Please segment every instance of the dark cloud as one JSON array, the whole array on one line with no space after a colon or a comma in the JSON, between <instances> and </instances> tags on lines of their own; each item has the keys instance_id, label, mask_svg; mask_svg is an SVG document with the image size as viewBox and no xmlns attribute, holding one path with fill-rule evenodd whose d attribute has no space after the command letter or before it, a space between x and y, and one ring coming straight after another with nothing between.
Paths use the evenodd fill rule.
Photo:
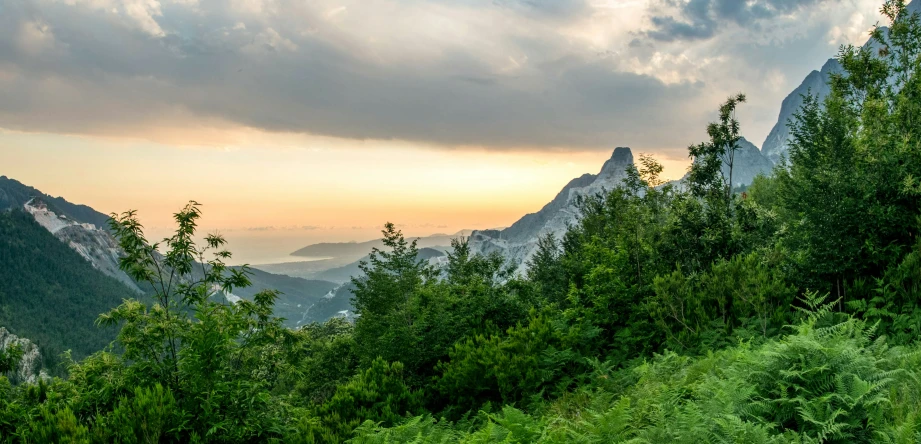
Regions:
<instances>
[{"instance_id":1,"label":"dark cloud","mask_svg":"<svg viewBox=\"0 0 921 444\"><path fill-rule=\"evenodd\" d=\"M644 34L652 39L664 41L708 39L712 37L720 27L730 24L742 26L755 26L761 21L780 15L789 14L805 7L811 6L826 0L755 0L751 1L735 0L659 0L651 10L650 20L653 27Z\"/></svg>"},{"instance_id":2,"label":"dark cloud","mask_svg":"<svg viewBox=\"0 0 921 444\"><path fill-rule=\"evenodd\" d=\"M610 60L572 55L546 59L541 52L554 52L557 41L530 36L521 36L507 62L523 65L507 73L480 57L480 48L463 43L442 48L439 56L417 61L393 63L349 46L329 33L316 32L323 18L298 13L294 2L289 7L296 13L235 16L207 1L191 9L164 2L159 15L131 17L83 6L32 0L12 0L0 15L0 127L20 130L92 134L120 134L172 126L209 125L221 122L280 132L306 133L354 139L396 139L443 145L471 145L500 148L529 147L608 147L626 144L687 144L683 134L665 135L652 131L683 119L681 103L700 94L701 83L665 84L653 77L617 71ZM582 2L521 1L501 3L553 15L575 14ZM46 31L44 38L23 30L34 25ZM534 60L515 62L521 51L531 52Z\"/></svg>"}]
</instances>

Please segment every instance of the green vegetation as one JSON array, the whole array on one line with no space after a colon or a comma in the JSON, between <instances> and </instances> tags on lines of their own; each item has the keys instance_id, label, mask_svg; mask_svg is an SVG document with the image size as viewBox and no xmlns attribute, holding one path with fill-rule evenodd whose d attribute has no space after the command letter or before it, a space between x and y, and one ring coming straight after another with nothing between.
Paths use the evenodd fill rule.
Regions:
<instances>
[{"instance_id":1,"label":"green vegetation","mask_svg":"<svg viewBox=\"0 0 921 444\"><path fill-rule=\"evenodd\" d=\"M137 296L123 284L97 270L80 255L56 238L23 210L0 211L0 317L0 324L16 335L31 340L42 350L44 368L63 376L65 369L60 366L62 353L70 349L74 359L81 359L109 345L116 338L117 330L96 328L93 324L98 315L121 303L123 298Z\"/></svg>"},{"instance_id":2,"label":"green vegetation","mask_svg":"<svg viewBox=\"0 0 921 444\"><path fill-rule=\"evenodd\" d=\"M622 187L581 202L582 219L561 238L542 238L527 276L512 276L499 257L472 255L465 241L456 241L444 267L435 270L420 259L418 247L388 223L381 247L361 266L364 276L353 280L356 322L336 319L290 331L271 312L278 293L266 289L235 305L211 296L251 284L246 269L225 267L224 239L210 235L202 247L193 241L200 210L194 202L175 215L178 231L161 246L148 243L133 211L117 217L111 228L124 251L122 269L154 288L154 304L129 299L100 316L98 323L119 328L115 346L70 364L66 377L15 386L0 376L0 442L351 442L355 443L708 442L920 442L921 430L921 196L921 19L904 13L904 1L889 0L882 9L892 26L874 34L875 46L843 48L839 58L846 72L832 79L832 94L823 102L808 98L796 119L790 158L769 177L759 177L744 193L733 192L730 166L740 130L733 114L745 96L730 97L708 129L710 140L689 149L695 161L686 184L664 184L656 161L643 156ZM0 356L3 369L19 355Z\"/></svg>"},{"instance_id":3,"label":"green vegetation","mask_svg":"<svg viewBox=\"0 0 921 444\"><path fill-rule=\"evenodd\" d=\"M93 224L100 228L107 227L108 216L98 212L88 206L73 204L61 197L52 197L36 189L4 176L0 176L0 210L17 209L22 209L23 205L35 198L46 204L49 210L75 221Z\"/></svg>"}]
</instances>

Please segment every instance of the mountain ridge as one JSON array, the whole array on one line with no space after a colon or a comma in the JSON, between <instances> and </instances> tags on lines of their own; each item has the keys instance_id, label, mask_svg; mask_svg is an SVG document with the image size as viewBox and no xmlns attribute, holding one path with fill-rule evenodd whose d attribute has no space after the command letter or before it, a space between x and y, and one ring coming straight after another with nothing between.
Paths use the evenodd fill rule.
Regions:
<instances>
[{"instance_id":1,"label":"mountain ridge","mask_svg":"<svg viewBox=\"0 0 921 444\"><path fill-rule=\"evenodd\" d=\"M37 189L2 174L0 178L0 210L6 210L12 208L20 208L31 200L36 198L44 202L51 211L78 222L92 224L101 229L106 229L109 216L98 211L87 205L71 203L62 197L54 197L44 193Z\"/></svg>"},{"instance_id":2,"label":"mountain ridge","mask_svg":"<svg viewBox=\"0 0 921 444\"><path fill-rule=\"evenodd\" d=\"M622 182L626 175L627 168L634 165L633 153L629 147L617 147L603 165L598 174L585 174L568 182L554 198L537 212L527 214L507 228L500 230L476 230L470 236L471 252L484 255L497 253L505 257L518 274L526 271L528 262L536 250L538 238L551 233L560 238L569 226L577 221L578 214L575 201L581 197L586 197L611 190Z\"/></svg>"},{"instance_id":3,"label":"mountain ridge","mask_svg":"<svg viewBox=\"0 0 921 444\"><path fill-rule=\"evenodd\" d=\"M796 112L800 109L803 103L803 95L810 93L816 96L821 102L831 91L828 82L833 74L841 74L842 68L839 62L834 58L829 58L820 69L811 71L797 87L783 99L777 121L761 146L761 152L776 164L785 156L789 149L790 133L788 125L792 122ZM921 13L921 0L913 0L906 5L906 11L910 13ZM872 46L876 43L871 39L862 46ZM889 28L881 27L885 32Z\"/></svg>"}]
</instances>

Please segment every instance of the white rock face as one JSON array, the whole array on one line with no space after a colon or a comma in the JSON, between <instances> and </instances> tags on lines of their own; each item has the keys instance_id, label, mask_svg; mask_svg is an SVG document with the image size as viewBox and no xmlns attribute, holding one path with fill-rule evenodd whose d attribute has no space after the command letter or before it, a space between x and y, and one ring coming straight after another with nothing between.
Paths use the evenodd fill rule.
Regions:
<instances>
[{"instance_id":1,"label":"white rock face","mask_svg":"<svg viewBox=\"0 0 921 444\"><path fill-rule=\"evenodd\" d=\"M579 213L575 203L578 197L586 197L612 190L621 183L626 176L626 169L635 163L630 148L618 147L597 175L587 174L573 180L549 203L536 213L526 215L509 227L502 230L479 230L472 233L469 240L472 252L480 254L500 253L514 266L519 274L526 272L528 262L536 251L538 239L551 232L560 240L570 226L576 223Z\"/></svg>"},{"instance_id":2,"label":"white rock face","mask_svg":"<svg viewBox=\"0 0 921 444\"><path fill-rule=\"evenodd\" d=\"M113 237L106 231L98 228L94 224L80 223L68 219L49 210L43 202L31 200L24 205L24 210L31 214L38 223L82 256L96 268L105 274L120 281L133 290L140 292L140 290L132 279L118 268L119 252L117 244Z\"/></svg>"},{"instance_id":3,"label":"white rock face","mask_svg":"<svg viewBox=\"0 0 921 444\"><path fill-rule=\"evenodd\" d=\"M14 382L22 382L35 383L39 378L44 379L50 379L49 377L41 367L41 357L39 349L35 344L26 339L18 337L9 332L6 328L0 327L0 350L6 350L15 344L24 352L17 368L13 373L12 377Z\"/></svg>"},{"instance_id":4,"label":"white rock face","mask_svg":"<svg viewBox=\"0 0 921 444\"><path fill-rule=\"evenodd\" d=\"M812 71L803 81L800 85L783 100L777 122L762 145L761 153L775 164L788 155L790 141L792 136L788 125L794 121L794 116L799 110L803 104L803 96L807 94L816 95L821 101L831 92L828 82L833 74L840 73L842 69L839 63L834 59L829 59L820 70Z\"/></svg>"}]
</instances>

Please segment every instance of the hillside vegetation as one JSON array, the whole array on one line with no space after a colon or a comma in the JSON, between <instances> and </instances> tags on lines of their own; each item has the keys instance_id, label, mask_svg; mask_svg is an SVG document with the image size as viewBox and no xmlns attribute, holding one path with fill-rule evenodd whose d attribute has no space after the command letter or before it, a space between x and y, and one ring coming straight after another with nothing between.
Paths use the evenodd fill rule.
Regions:
<instances>
[{"instance_id":1,"label":"hillside vegetation","mask_svg":"<svg viewBox=\"0 0 921 444\"><path fill-rule=\"evenodd\" d=\"M211 295L250 284L245 270L225 267L224 239L211 235L202 246L193 241L200 210L194 201L175 215L177 233L161 246L149 244L134 212L117 215L111 228L125 253L121 268L155 288L154 305L129 299L101 315L98 323L118 328L117 349L103 350L69 366L67 377L17 386L0 377L0 442L42 442L531 443L535 442L630 443L775 442L812 443L921 442L921 204L921 19L904 12L904 1L889 0L884 7L890 31L873 33L878 44L843 48L838 58L843 74L831 76L831 93L822 101L806 97L794 124L789 158L768 177L760 177L743 193L732 190L732 166L740 135L734 111L746 101L740 94L720 106L718 120L707 128L710 140L688 148L694 163L684 184L664 184L661 166L647 156L628 172L623 186L581 202L582 219L561 238L544 237L526 276L512 276L501 257L473 255L464 241L455 241L443 269L431 269L393 224L386 224L382 244L361 267L363 275L351 282L356 322L336 319L291 331L271 314L277 293L266 289L237 304L218 303ZM200 274L192 273L198 262L208 263ZM162 264L154 258L157 248L165 252ZM0 366L9 366L10 356L0 356Z\"/></svg>"},{"instance_id":2,"label":"hillside vegetation","mask_svg":"<svg viewBox=\"0 0 921 444\"><path fill-rule=\"evenodd\" d=\"M37 223L32 216L22 210L0 211L0 317L0 323L14 334L32 340L41 350L45 369L63 375L65 369L60 367L62 353L71 349L73 358L81 359L109 345L116 338L117 330L95 328L94 322L98 315L121 303L123 299L138 296L121 283L97 270L81 256Z\"/></svg>"}]
</instances>

